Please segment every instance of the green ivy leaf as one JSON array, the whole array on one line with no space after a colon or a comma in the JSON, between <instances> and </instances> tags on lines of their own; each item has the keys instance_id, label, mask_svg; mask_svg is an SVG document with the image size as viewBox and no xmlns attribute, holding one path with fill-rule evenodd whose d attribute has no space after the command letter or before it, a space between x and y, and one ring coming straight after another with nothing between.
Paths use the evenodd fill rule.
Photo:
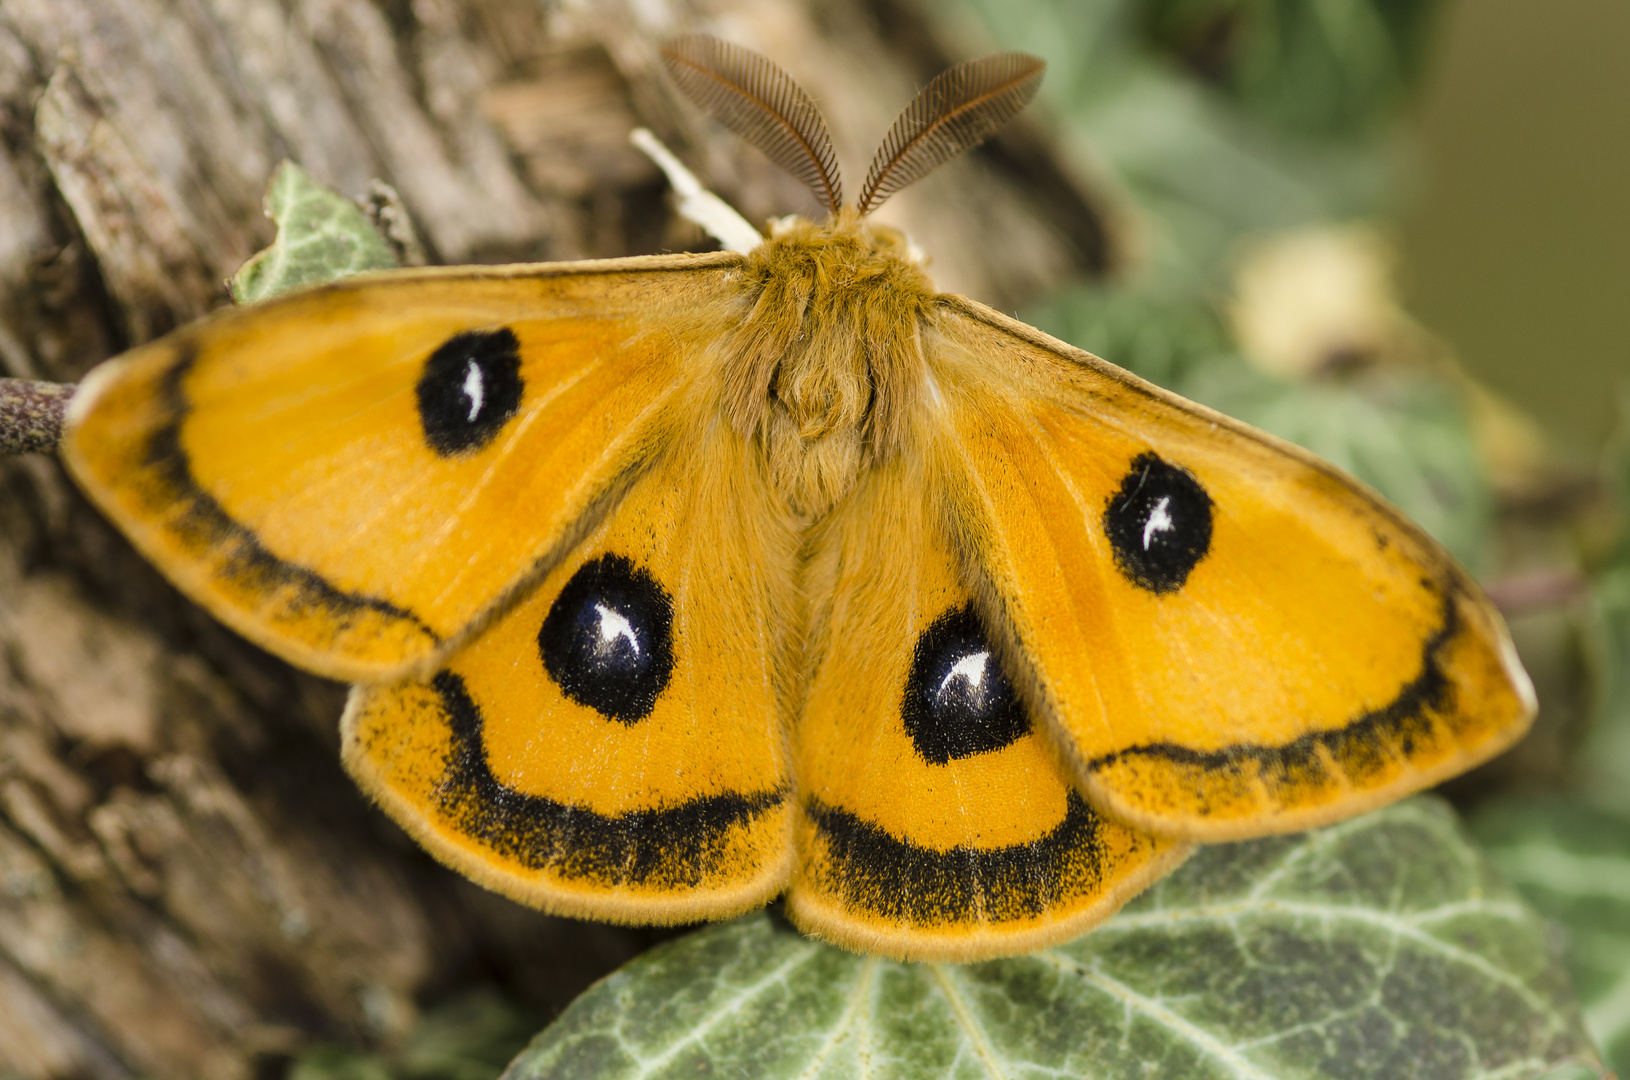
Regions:
<instances>
[{"instance_id":1,"label":"green ivy leaf","mask_svg":"<svg viewBox=\"0 0 1630 1080\"><path fill-rule=\"evenodd\" d=\"M1530 1078L1574 1062L1601 1076L1567 981L1540 922L1465 841L1449 809L1433 799L1416 799L1366 817L1308 834L1207 848L1097 931L1066 945L1027 956L969 965L903 964L850 954L803 938L771 915L758 915L688 936L648 953L585 993L510 1066L504 1080L732 1076L833 1078L1157 1076L1243 1080L1326 1077Z\"/></svg>"},{"instance_id":2,"label":"green ivy leaf","mask_svg":"<svg viewBox=\"0 0 1630 1080\"><path fill-rule=\"evenodd\" d=\"M289 160L280 163L269 184L265 201L267 213L278 225L277 237L270 246L248 259L228 284L235 303L253 303L364 271L395 268L399 263L394 251L357 204L314 180L304 169Z\"/></svg>"},{"instance_id":3,"label":"green ivy leaf","mask_svg":"<svg viewBox=\"0 0 1630 1080\"><path fill-rule=\"evenodd\" d=\"M1566 930L1566 960L1581 999L1588 1028L1603 1048L1609 1064L1622 1074L1630 1071L1630 819L1565 798L1543 800L1511 799L1485 808L1470 819L1469 827L1498 867L1536 909Z\"/></svg>"}]
</instances>

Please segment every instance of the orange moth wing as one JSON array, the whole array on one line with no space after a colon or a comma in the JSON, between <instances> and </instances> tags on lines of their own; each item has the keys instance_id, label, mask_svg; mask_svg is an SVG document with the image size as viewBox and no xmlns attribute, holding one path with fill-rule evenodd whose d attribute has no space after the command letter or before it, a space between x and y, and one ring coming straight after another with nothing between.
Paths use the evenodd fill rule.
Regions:
<instances>
[{"instance_id":1,"label":"orange moth wing","mask_svg":"<svg viewBox=\"0 0 1630 1080\"><path fill-rule=\"evenodd\" d=\"M119 357L93 372L71 402L62 456L86 492L183 591L246 637L303 667L333 678L375 681L431 670L562 554L611 491L672 434L697 322L721 292L728 255L668 257L557 265L417 270L362 276L259 306L223 312Z\"/></svg>"},{"instance_id":2,"label":"orange moth wing","mask_svg":"<svg viewBox=\"0 0 1630 1080\"><path fill-rule=\"evenodd\" d=\"M947 297L928 344L943 402L942 454L950 474L949 514L1035 708L1046 717L1084 792L1101 811L1155 833L1198 840L1227 840L1325 824L1417 791L1486 759L1520 737L1534 711L1533 694L1497 612L1441 548L1374 494L1305 452L1156 388L1098 359L963 298Z\"/></svg>"},{"instance_id":3,"label":"orange moth wing","mask_svg":"<svg viewBox=\"0 0 1630 1080\"><path fill-rule=\"evenodd\" d=\"M777 525L763 468L737 439L716 436L661 458L526 598L452 657L427 683L355 687L342 727L345 765L364 789L438 858L485 886L553 913L628 922L670 923L724 917L761 904L784 889L791 855L792 774L787 749L786 614L792 610L792 533Z\"/></svg>"},{"instance_id":4,"label":"orange moth wing","mask_svg":"<svg viewBox=\"0 0 1630 1080\"><path fill-rule=\"evenodd\" d=\"M1085 932L1183 859L1188 845L1140 832L1106 818L1089 805L1006 673L943 528L932 470L915 455L876 470L818 530L808 588L817 599L806 660L811 672L796 735L799 806L797 863L787 913L805 930L854 949L912 959L970 960L1034 949Z\"/></svg>"}]
</instances>

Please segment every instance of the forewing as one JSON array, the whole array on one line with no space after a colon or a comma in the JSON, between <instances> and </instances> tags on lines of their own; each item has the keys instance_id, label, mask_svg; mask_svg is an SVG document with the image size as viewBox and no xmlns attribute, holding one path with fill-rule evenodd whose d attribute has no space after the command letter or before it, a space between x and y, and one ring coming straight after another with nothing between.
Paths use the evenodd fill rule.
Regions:
<instances>
[{"instance_id":1,"label":"forewing","mask_svg":"<svg viewBox=\"0 0 1630 1080\"><path fill-rule=\"evenodd\" d=\"M343 725L344 761L361 786L433 854L468 877L513 898L555 913L624 922L679 922L730 915L764 902L784 888L791 855L789 773L785 741L784 618L791 609L791 539L775 511L758 463L733 436L686 448L642 477L619 505L533 592L424 683L355 688Z\"/></svg>"},{"instance_id":2,"label":"forewing","mask_svg":"<svg viewBox=\"0 0 1630 1080\"><path fill-rule=\"evenodd\" d=\"M787 911L803 929L852 948L910 959L972 959L1024 951L1086 931L1182 858L1183 845L1125 828L1098 815L1073 788L1044 731L1016 695L985 629L986 620L963 580L942 523L932 469L920 459L898 459L866 480L819 532L807 589L817 605L808 638L812 670L797 731L798 863Z\"/></svg>"},{"instance_id":3,"label":"forewing","mask_svg":"<svg viewBox=\"0 0 1630 1080\"><path fill-rule=\"evenodd\" d=\"M429 669L548 565L671 431L692 345L721 300L730 256L677 257L492 269L458 268L373 275L205 320L106 364L86 380L71 404L63 455L84 489L184 591L245 636L296 664L337 679L380 680Z\"/></svg>"},{"instance_id":4,"label":"forewing","mask_svg":"<svg viewBox=\"0 0 1630 1080\"><path fill-rule=\"evenodd\" d=\"M1126 373L968 301L948 297L928 341L953 484L950 514L1023 668L1018 674L1031 699L1052 722L1092 803L1117 818L1161 834L1213 841L1297 829L1335 820L1432 784L1493 755L1523 733L1534 709L1532 694L1498 614L1444 551L1378 497L1302 451L1140 382Z\"/></svg>"}]
</instances>

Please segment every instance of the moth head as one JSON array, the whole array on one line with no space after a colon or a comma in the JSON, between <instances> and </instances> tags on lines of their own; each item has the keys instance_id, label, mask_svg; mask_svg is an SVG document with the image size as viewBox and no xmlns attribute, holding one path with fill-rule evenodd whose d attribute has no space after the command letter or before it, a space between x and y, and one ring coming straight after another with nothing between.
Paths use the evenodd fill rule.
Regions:
<instances>
[{"instance_id":1,"label":"moth head","mask_svg":"<svg viewBox=\"0 0 1630 1080\"><path fill-rule=\"evenodd\" d=\"M826 124L811 98L781 67L750 49L706 35L680 37L662 49L663 59L676 84L691 100L805 184L835 219L843 209L841 177ZM853 211L861 219L879 207L890 195L917 181L948 160L980 144L1028 104L1038 90L1046 64L1033 55L1009 51L967 61L942 73L921 90L897 119L874 156Z\"/></svg>"}]
</instances>

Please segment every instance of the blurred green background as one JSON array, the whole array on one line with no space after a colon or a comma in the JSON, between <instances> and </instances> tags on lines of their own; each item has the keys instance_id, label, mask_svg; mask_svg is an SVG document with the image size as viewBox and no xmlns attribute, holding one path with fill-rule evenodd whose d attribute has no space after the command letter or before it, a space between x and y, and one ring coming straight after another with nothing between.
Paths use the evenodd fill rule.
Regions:
<instances>
[{"instance_id":1,"label":"blurred green background","mask_svg":"<svg viewBox=\"0 0 1630 1080\"><path fill-rule=\"evenodd\" d=\"M939 0L935 7L972 42L1036 51L1050 62L1044 99L1076 141L1083 166L1119 185L1131 212L1132 285L1165 298L1200 289L1216 304L1251 239L1302 225L1362 220L1380 227L1392 249L1404 305L1478 379L1541 423L1554 451L1578 463L1597 455L1615 422L1620 387L1630 380L1630 202L1622 196L1630 179L1630 7L1617 0L1132 0Z\"/></svg>"},{"instance_id":2,"label":"blurred green background","mask_svg":"<svg viewBox=\"0 0 1630 1080\"><path fill-rule=\"evenodd\" d=\"M1532 412L1563 445L1577 454L1599 449L1614 420L1615 395L1605 391L1630 379L1630 73L1630 6L1619 0L1458 0L1447 5L1430 52L1414 120L1419 158L1405 193L1402 221L1403 278L1409 306L1426 324L1452 342L1467 369Z\"/></svg>"}]
</instances>

